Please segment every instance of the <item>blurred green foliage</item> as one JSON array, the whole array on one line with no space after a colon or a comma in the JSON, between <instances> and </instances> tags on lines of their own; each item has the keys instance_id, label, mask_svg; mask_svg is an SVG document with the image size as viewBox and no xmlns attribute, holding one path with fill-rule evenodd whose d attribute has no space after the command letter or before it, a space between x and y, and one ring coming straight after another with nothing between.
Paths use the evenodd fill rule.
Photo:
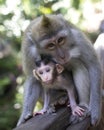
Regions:
<instances>
[{"instance_id":1,"label":"blurred green foliage","mask_svg":"<svg viewBox=\"0 0 104 130\"><path fill-rule=\"evenodd\" d=\"M89 29L86 23L87 17L85 16L89 16L91 15L86 15L86 11L89 7L87 5L91 6L92 9L93 5L99 5L101 1L97 0L87 0L86 2L82 0L75 0L77 1L71 0L12 0L14 1L8 0L0 0L0 130L10 130L14 127L15 127L17 121L20 115L22 103L23 93L23 83L25 79L25 78L22 72L21 57L21 53L20 49L21 45L21 35L22 37L24 31L29 24L32 19L43 14L49 14L54 13L59 14L57 13L62 13L66 19L71 21L79 27L85 31L86 29L86 34L88 34L88 36L91 36L93 42L95 40L97 35L100 32L96 31L97 32L93 31L94 30L90 28ZM42 106L38 102L36 109L37 109ZM88 12L90 14L89 10Z\"/></svg>"}]
</instances>

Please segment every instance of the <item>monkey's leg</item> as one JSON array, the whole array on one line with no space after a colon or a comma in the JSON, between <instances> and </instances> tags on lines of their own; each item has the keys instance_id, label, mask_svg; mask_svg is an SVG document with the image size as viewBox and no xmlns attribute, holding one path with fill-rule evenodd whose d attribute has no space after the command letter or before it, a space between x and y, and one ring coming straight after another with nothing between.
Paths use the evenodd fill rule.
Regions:
<instances>
[{"instance_id":1,"label":"monkey's leg","mask_svg":"<svg viewBox=\"0 0 104 130\"><path fill-rule=\"evenodd\" d=\"M67 87L69 89L67 89L69 97L71 109L72 110L72 114L75 116L78 115L79 116L83 116L83 112L86 111L84 109L77 105L77 103L75 99L75 95L74 86L69 85L71 86Z\"/></svg>"},{"instance_id":2,"label":"monkey's leg","mask_svg":"<svg viewBox=\"0 0 104 130\"><path fill-rule=\"evenodd\" d=\"M80 117L81 116L78 116L70 119L73 120L70 122L74 123L75 120L75 123L80 121L82 120L87 116L89 116L89 108L90 94L90 87L89 74L86 68L81 64L80 65L80 66L75 69L74 68L73 75L73 76L77 92L78 93L79 105L80 106L85 109L84 114L84 115Z\"/></svg>"},{"instance_id":3,"label":"monkey's leg","mask_svg":"<svg viewBox=\"0 0 104 130\"><path fill-rule=\"evenodd\" d=\"M90 95L90 83L88 70L82 65L81 64L79 68L78 66L78 68L74 70L73 76L76 88L78 95L79 101L79 105L87 107L89 107Z\"/></svg>"},{"instance_id":4,"label":"monkey's leg","mask_svg":"<svg viewBox=\"0 0 104 130\"><path fill-rule=\"evenodd\" d=\"M35 115L39 114L43 114L48 111L48 109L50 105L50 100L49 89L44 88L44 103L43 108L39 111L35 113Z\"/></svg>"},{"instance_id":5,"label":"monkey's leg","mask_svg":"<svg viewBox=\"0 0 104 130\"><path fill-rule=\"evenodd\" d=\"M36 79L35 81L35 78L31 76L30 78L29 76L24 84L24 97L23 110L22 114L17 124L17 126L21 124L27 120L29 118L33 116L33 110L36 103L40 95L42 88L40 84Z\"/></svg>"},{"instance_id":6,"label":"monkey's leg","mask_svg":"<svg viewBox=\"0 0 104 130\"><path fill-rule=\"evenodd\" d=\"M45 93L44 91L45 95L44 109L46 110L46 112L50 114L50 113L54 113L55 112L55 108L54 104L51 104L51 102L50 98L52 98L50 94L50 90L49 89L45 89Z\"/></svg>"}]
</instances>

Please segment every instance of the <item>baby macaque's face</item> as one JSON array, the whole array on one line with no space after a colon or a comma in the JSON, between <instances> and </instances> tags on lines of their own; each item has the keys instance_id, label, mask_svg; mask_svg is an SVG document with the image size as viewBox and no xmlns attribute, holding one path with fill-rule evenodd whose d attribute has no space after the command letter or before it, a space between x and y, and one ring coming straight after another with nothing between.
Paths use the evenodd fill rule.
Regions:
<instances>
[{"instance_id":1,"label":"baby macaque's face","mask_svg":"<svg viewBox=\"0 0 104 130\"><path fill-rule=\"evenodd\" d=\"M40 80L44 83L48 84L52 83L54 76L53 74L54 70L54 66L56 66L50 63L46 65L45 66L42 62L40 67L37 67L36 72L36 74Z\"/></svg>"},{"instance_id":2,"label":"baby macaque's face","mask_svg":"<svg viewBox=\"0 0 104 130\"><path fill-rule=\"evenodd\" d=\"M53 63L54 62L50 62L46 64L45 65L42 61L40 65L41 66L37 66L36 69L33 70L33 74L36 78L36 79L41 81L43 83L48 84L52 84L57 77L59 73L60 74L63 72L64 68L62 65Z\"/></svg>"}]
</instances>

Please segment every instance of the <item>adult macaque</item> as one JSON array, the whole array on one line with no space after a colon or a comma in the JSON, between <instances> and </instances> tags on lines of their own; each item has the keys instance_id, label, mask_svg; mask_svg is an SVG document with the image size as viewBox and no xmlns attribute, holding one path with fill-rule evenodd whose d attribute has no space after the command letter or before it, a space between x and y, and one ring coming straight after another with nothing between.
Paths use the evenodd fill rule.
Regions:
<instances>
[{"instance_id":1,"label":"adult macaque","mask_svg":"<svg viewBox=\"0 0 104 130\"><path fill-rule=\"evenodd\" d=\"M78 103L82 106L89 106L89 108L91 115L91 124L93 125L97 125L100 119L101 111L101 80L102 78L101 73L101 69L99 61L95 51L92 45L88 39L84 36L82 32L73 25L65 20L61 15L48 15L46 16L42 16L37 18L33 21L32 21L25 32L22 45L23 61L23 65L24 71L27 76L27 79L25 83L25 95L24 100L23 111L20 119L18 123L18 125L25 121L25 119L29 118L32 114L33 113L33 109L37 101L40 96L42 89L41 85L38 80L33 77L33 73L32 72L35 66L34 59L39 61L40 57L40 54L50 54L58 63L63 65L67 70L72 71L73 79L77 90L80 103ZM89 101L86 97L90 97ZM89 92L89 85L90 87L90 95Z\"/></svg>"},{"instance_id":2,"label":"adult macaque","mask_svg":"<svg viewBox=\"0 0 104 130\"><path fill-rule=\"evenodd\" d=\"M39 112L43 114L43 113L47 112L48 108L50 105L50 101L48 96L49 90L50 89L63 89L67 91L70 101L70 105L72 112L73 115L76 115L83 116L84 109L77 105L76 99L75 96L75 89L71 73L70 74L67 70L66 71L62 65L58 64L53 60L51 56L43 55L41 55L41 60L36 62L36 67L33 71L34 76L39 80L44 88L45 92L44 101L44 106L42 110Z\"/></svg>"}]
</instances>

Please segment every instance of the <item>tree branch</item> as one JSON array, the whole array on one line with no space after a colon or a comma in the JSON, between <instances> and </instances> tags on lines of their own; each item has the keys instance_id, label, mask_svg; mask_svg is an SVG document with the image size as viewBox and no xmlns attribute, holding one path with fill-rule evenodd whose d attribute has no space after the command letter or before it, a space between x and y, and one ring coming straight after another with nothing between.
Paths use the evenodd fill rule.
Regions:
<instances>
[{"instance_id":1,"label":"tree branch","mask_svg":"<svg viewBox=\"0 0 104 130\"><path fill-rule=\"evenodd\" d=\"M69 109L70 108L61 108L56 112L58 113L50 114L39 115L32 118L25 123L21 125L14 129L12 130L86 130L90 125L90 118L87 118L81 122L77 124L73 125L69 125L69 117L71 113Z\"/></svg>"}]
</instances>

